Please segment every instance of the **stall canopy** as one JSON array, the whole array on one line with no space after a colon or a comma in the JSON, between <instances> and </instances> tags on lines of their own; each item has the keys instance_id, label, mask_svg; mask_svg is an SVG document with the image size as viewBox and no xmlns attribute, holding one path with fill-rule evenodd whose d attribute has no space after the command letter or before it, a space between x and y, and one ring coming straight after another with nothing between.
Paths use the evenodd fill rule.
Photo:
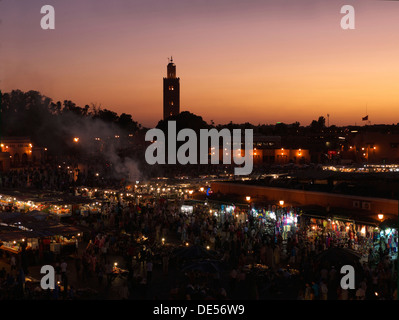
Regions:
<instances>
[{"instance_id":1,"label":"stall canopy","mask_svg":"<svg viewBox=\"0 0 399 320\"><path fill-rule=\"evenodd\" d=\"M335 247L333 248L329 248L329 249L322 252L316 256L316 260L320 261L321 262L328 262L332 264L333 265L346 265L346 264L355 266L359 265L359 261L361 257L361 255L357 252L348 248L345 248Z\"/></svg>"},{"instance_id":2,"label":"stall canopy","mask_svg":"<svg viewBox=\"0 0 399 320\"><path fill-rule=\"evenodd\" d=\"M397 219L390 218L383 221L379 224L380 229L384 229L389 228L395 229L398 228L398 219Z\"/></svg>"},{"instance_id":3,"label":"stall canopy","mask_svg":"<svg viewBox=\"0 0 399 320\"><path fill-rule=\"evenodd\" d=\"M81 232L87 231L86 227L61 223L56 220L48 219L49 214L41 212L33 211L28 213L10 212L0 212L0 241L6 242L28 238L39 238L53 236L64 236L75 235Z\"/></svg>"},{"instance_id":4,"label":"stall canopy","mask_svg":"<svg viewBox=\"0 0 399 320\"><path fill-rule=\"evenodd\" d=\"M202 261L198 261L191 263L189 263L182 268L182 271L194 271L206 273L217 274L221 272L222 270L221 264L219 260L204 260Z\"/></svg>"}]
</instances>

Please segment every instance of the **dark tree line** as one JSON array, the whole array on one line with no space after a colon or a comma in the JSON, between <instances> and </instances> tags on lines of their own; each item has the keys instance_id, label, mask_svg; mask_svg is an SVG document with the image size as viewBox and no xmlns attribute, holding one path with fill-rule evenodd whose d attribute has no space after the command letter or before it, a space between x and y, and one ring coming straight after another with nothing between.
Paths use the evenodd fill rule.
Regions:
<instances>
[{"instance_id":1,"label":"dark tree line","mask_svg":"<svg viewBox=\"0 0 399 320\"><path fill-rule=\"evenodd\" d=\"M29 137L36 145L48 147L52 152L64 152L70 148L71 138L76 132L83 131L84 128L95 128L98 123L102 123L102 128L106 127L108 129L107 134L133 134L138 131L141 127L139 123L133 120L130 114L123 113L119 115L115 112L95 105L80 107L70 100L58 101L54 101L50 98L43 95L39 92L33 90L26 92L19 90L14 90L8 93L3 93L1 97L1 112L0 137ZM91 133L95 135L97 131L103 131L97 134L104 134L103 130L97 130L93 129Z\"/></svg>"},{"instance_id":2,"label":"dark tree line","mask_svg":"<svg viewBox=\"0 0 399 320\"><path fill-rule=\"evenodd\" d=\"M130 134L134 134L141 130L145 131L137 121L133 120L132 115L124 113L119 115L113 111L93 104L80 107L70 100L55 101L34 90L24 92L20 90L14 90L1 94L0 124L0 137L29 137L35 145L46 147L54 153L63 154L67 152L73 153L74 149L72 141L73 135L80 134L92 142L97 135L105 138L120 135L122 139ZM377 131L387 133L399 133L399 124L385 125L373 125L338 127L334 125L326 126L326 119L320 115L317 120L312 121L306 127L297 122L289 124L281 122L274 124L264 124L260 123L256 125L247 122L240 124L230 122L226 124L215 124L212 120L209 124L198 115L185 111L178 115L167 119L176 121L178 131L184 128L190 128L198 133L200 129L206 129L215 128L220 130L224 128L231 129L253 129L254 134L270 136L280 136L289 142L301 137L307 137L310 145L316 145L317 141L332 140L340 135L344 135L354 129L359 130ZM167 124L166 120L160 120L157 127L167 132Z\"/></svg>"}]
</instances>

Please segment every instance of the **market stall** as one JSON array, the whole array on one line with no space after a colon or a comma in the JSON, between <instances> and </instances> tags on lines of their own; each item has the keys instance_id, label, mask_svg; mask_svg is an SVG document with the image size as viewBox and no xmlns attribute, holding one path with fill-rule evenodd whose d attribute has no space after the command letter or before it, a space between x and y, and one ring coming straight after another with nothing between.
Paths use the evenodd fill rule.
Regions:
<instances>
[{"instance_id":1,"label":"market stall","mask_svg":"<svg viewBox=\"0 0 399 320\"><path fill-rule=\"evenodd\" d=\"M97 201L95 202L93 202L80 205L77 208L77 210L81 216L86 216L94 214L100 214L102 211L102 203Z\"/></svg>"},{"instance_id":2,"label":"market stall","mask_svg":"<svg viewBox=\"0 0 399 320\"><path fill-rule=\"evenodd\" d=\"M16 254L20 253L22 249L42 252L51 252L55 254L76 252L79 240L84 232L88 231L86 228L75 225L70 225L61 223L47 214L42 212L34 212L24 213L16 212L10 213L2 212L0 215L0 240L1 244L0 249L7 252Z\"/></svg>"},{"instance_id":3,"label":"market stall","mask_svg":"<svg viewBox=\"0 0 399 320\"><path fill-rule=\"evenodd\" d=\"M355 223L354 221L348 221L331 218L309 218L308 223L307 237L312 240L316 239L318 237L326 237L326 246L329 247L332 245L344 247L348 247L358 250L362 249L365 250L369 249L372 244L373 234L375 230L375 226Z\"/></svg>"},{"instance_id":4,"label":"market stall","mask_svg":"<svg viewBox=\"0 0 399 320\"><path fill-rule=\"evenodd\" d=\"M278 212L277 211L276 218L276 235L281 235L282 239L285 240L295 234L297 230L298 224L298 214L292 209L282 209L280 213Z\"/></svg>"},{"instance_id":5,"label":"market stall","mask_svg":"<svg viewBox=\"0 0 399 320\"><path fill-rule=\"evenodd\" d=\"M387 219L381 222L379 226L375 230L373 240L374 251L380 255L387 253L392 260L396 260L398 256L398 223L396 219Z\"/></svg>"},{"instance_id":6,"label":"market stall","mask_svg":"<svg viewBox=\"0 0 399 320\"><path fill-rule=\"evenodd\" d=\"M299 215L296 208L286 207L285 208L279 207L272 205L265 207L253 207L250 212L250 214L257 222L261 230L265 233L271 236L281 236L283 240L285 240L296 232L298 228L299 219Z\"/></svg>"},{"instance_id":7,"label":"market stall","mask_svg":"<svg viewBox=\"0 0 399 320\"><path fill-rule=\"evenodd\" d=\"M221 204L219 210L213 210L214 215L218 218L220 222L224 223L226 221L236 220L237 221L243 223L247 221L248 215L248 206L237 205L233 204Z\"/></svg>"},{"instance_id":8,"label":"market stall","mask_svg":"<svg viewBox=\"0 0 399 320\"><path fill-rule=\"evenodd\" d=\"M15 211L14 210L14 201L15 201L12 197L3 195L0 195L0 211L5 212Z\"/></svg>"}]
</instances>

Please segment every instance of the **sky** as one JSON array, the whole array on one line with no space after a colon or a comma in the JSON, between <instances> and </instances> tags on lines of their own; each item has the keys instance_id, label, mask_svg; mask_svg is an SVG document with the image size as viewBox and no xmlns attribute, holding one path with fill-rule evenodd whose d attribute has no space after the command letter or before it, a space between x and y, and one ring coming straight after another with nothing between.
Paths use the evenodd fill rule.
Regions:
<instances>
[{"instance_id":1,"label":"sky","mask_svg":"<svg viewBox=\"0 0 399 320\"><path fill-rule=\"evenodd\" d=\"M369 115L370 124L399 123L399 2L372 0L174 0L45 0L0 0L0 87L3 92L19 89L24 91L36 90L56 101L71 100L81 106L94 104L121 113L131 114L134 120L148 127L155 126L162 117L162 88L169 56L173 56L181 86L181 111L189 111L203 117L205 121L224 124L232 121L236 123L273 124L277 122L292 123L297 121L306 126L320 116L329 117L329 125L363 125L362 117ZM55 10L55 30L42 30L40 8L45 5L52 5ZM355 10L355 30L341 29L341 8L345 5L352 5Z\"/></svg>"}]
</instances>

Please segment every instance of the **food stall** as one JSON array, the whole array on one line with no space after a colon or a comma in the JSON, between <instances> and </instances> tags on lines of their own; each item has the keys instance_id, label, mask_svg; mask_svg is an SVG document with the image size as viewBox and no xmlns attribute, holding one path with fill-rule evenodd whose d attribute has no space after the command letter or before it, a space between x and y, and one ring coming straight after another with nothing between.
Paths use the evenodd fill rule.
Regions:
<instances>
[{"instance_id":1,"label":"food stall","mask_svg":"<svg viewBox=\"0 0 399 320\"><path fill-rule=\"evenodd\" d=\"M18 254L22 249L39 252L39 254L46 253L58 254L75 252L80 238L88 229L80 226L61 223L56 219L48 214L40 212L33 212L25 213L15 212L11 213L3 212L0 215L0 240L1 244L0 249L4 252Z\"/></svg>"},{"instance_id":2,"label":"food stall","mask_svg":"<svg viewBox=\"0 0 399 320\"><path fill-rule=\"evenodd\" d=\"M102 203L97 201L95 202L88 203L80 205L79 204L78 210L79 214L83 216L88 216L94 214L100 214L102 211Z\"/></svg>"},{"instance_id":3,"label":"food stall","mask_svg":"<svg viewBox=\"0 0 399 320\"><path fill-rule=\"evenodd\" d=\"M14 203L15 199L13 197L5 195L1 195L0 193L0 211L4 211L8 212L13 211L14 207Z\"/></svg>"}]
</instances>

